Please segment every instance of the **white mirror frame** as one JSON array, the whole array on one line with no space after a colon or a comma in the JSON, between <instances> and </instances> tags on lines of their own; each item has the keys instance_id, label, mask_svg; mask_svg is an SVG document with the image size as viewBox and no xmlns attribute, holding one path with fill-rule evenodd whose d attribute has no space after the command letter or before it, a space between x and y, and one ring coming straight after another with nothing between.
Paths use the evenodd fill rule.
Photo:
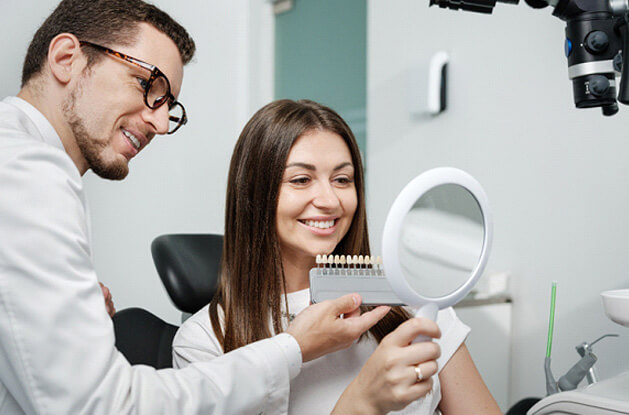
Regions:
<instances>
[{"instance_id":1,"label":"white mirror frame","mask_svg":"<svg viewBox=\"0 0 629 415\"><path fill-rule=\"evenodd\" d=\"M433 303L440 309L446 308L454 305L468 293L480 277L486 265L493 235L493 224L486 194L479 182L466 172L452 167L439 167L425 172L416 177L404 187L395 200L389 212L385 223L382 241L383 262L387 279L396 295L406 304L413 307L419 307ZM481 210L484 227L484 239L479 261L466 282L456 290L442 297L425 297L416 292L407 281L404 276L399 258L399 242L404 219L419 198L432 188L445 184L455 184L467 189L476 200Z\"/></svg>"}]
</instances>

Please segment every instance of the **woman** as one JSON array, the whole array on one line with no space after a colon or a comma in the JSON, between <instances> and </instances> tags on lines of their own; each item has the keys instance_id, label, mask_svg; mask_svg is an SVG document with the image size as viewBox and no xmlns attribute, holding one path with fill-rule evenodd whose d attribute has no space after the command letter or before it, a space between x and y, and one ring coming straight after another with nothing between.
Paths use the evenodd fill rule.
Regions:
<instances>
[{"instance_id":1,"label":"woman","mask_svg":"<svg viewBox=\"0 0 629 415\"><path fill-rule=\"evenodd\" d=\"M228 178L224 247L219 289L212 302L182 325L173 343L175 367L182 367L194 361L207 360L229 351L285 330L292 318L310 304L308 271L314 266L316 254L369 254L362 162L354 136L345 122L331 109L310 101L280 100L267 105L255 114L245 127L235 147ZM437 321L442 333L439 377L430 378L437 370L434 360L434 342L408 346L411 338L403 339L404 332L416 319L405 322L410 316L401 308L394 308L357 343L349 348L303 364L300 374L291 381L289 412L293 414L329 414L343 392L343 399L370 406L356 413L385 413L393 409L400 409L413 400L402 413L434 414L439 408L444 414L501 413L475 368L463 342L470 330L458 320L451 309L440 311ZM405 359L404 345L427 358L415 361Z\"/></svg>"}]
</instances>

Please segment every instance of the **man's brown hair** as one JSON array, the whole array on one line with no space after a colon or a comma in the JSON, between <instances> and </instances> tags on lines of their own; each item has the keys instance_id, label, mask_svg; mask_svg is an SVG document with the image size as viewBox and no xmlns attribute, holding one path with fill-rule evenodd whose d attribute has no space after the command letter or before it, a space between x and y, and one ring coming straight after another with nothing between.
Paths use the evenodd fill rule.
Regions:
<instances>
[{"instance_id":1,"label":"man's brown hair","mask_svg":"<svg viewBox=\"0 0 629 415\"><path fill-rule=\"evenodd\" d=\"M139 29L139 23L145 22L153 26L173 40L178 49L184 64L188 63L192 58L195 52L195 46L194 42L186 30L166 13L156 7L141 0L63 0L45 21L35 34L28 49L24 62L22 73L22 87L34 76L40 72L47 58L49 44L54 37L62 33L72 33L79 39L110 47L114 45L128 45L132 44ZM89 48L85 50L88 58L88 67L98 62L103 56Z\"/></svg>"}]
</instances>

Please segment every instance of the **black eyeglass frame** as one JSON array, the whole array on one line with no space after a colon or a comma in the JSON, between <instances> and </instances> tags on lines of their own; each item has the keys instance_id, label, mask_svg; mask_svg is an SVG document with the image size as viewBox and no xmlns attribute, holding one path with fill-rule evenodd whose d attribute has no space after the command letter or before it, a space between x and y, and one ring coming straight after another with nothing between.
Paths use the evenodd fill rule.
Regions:
<instances>
[{"instance_id":1,"label":"black eyeglass frame","mask_svg":"<svg viewBox=\"0 0 629 415\"><path fill-rule=\"evenodd\" d=\"M168 102L169 110L176 106L180 106L182 111L182 115L179 119L169 114L169 121L178 122L177 126L171 131L166 132L168 135L175 133L181 126L186 124L188 120L185 108L172 94L170 83L166 75L156 66L145 62L141 60L128 55L100 45L87 41L80 41L80 45L86 45L142 68L150 71L150 75L144 90L144 102L147 107L151 109L155 109L159 108ZM148 97L148 93L154 81L160 77L166 81L167 87L167 94L155 100L154 104L149 103Z\"/></svg>"}]
</instances>

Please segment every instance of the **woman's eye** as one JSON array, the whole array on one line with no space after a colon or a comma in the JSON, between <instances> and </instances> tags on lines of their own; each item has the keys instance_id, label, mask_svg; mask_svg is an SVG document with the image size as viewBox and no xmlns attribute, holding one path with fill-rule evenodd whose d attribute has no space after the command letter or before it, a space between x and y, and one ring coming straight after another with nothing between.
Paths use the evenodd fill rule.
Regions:
<instances>
[{"instance_id":1,"label":"woman's eye","mask_svg":"<svg viewBox=\"0 0 629 415\"><path fill-rule=\"evenodd\" d=\"M339 177L334 180L339 184L343 185L347 185L350 184L354 181L348 177Z\"/></svg>"},{"instance_id":2,"label":"woman's eye","mask_svg":"<svg viewBox=\"0 0 629 415\"><path fill-rule=\"evenodd\" d=\"M143 90L147 90L146 89L148 85L148 81L144 79L138 77L136 78L140 86Z\"/></svg>"},{"instance_id":3,"label":"woman's eye","mask_svg":"<svg viewBox=\"0 0 629 415\"><path fill-rule=\"evenodd\" d=\"M300 185L304 185L310 182L310 178L306 177L298 177L296 178L292 179L291 178L290 183Z\"/></svg>"}]
</instances>

